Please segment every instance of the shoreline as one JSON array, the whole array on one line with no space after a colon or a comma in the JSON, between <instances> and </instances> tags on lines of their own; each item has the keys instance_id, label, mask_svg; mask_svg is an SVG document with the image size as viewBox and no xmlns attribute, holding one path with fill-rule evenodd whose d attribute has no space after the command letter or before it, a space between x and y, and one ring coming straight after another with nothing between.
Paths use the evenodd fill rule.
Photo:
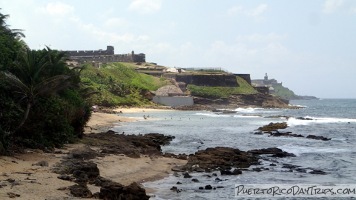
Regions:
<instances>
[{"instance_id":1,"label":"shoreline","mask_svg":"<svg viewBox=\"0 0 356 200\"><path fill-rule=\"evenodd\" d=\"M97 141L90 136L99 136L99 133L109 131L112 127L120 124L120 122L134 122L138 120L134 118L120 116L116 114L97 112L93 112L91 117L85 129L85 134L83 139L77 143L73 144L69 144L64 147L49 153L38 150L30 150L26 149L24 153L11 156L0 156L0 199L16 198L17 199L64 199L68 198L73 199L91 199L89 198L79 198L73 197L68 189L74 182L62 180L58 178L59 174L52 172L53 167L68 157L73 150L75 151L84 147L88 147L92 149L96 152L101 152L105 146L87 144L87 140ZM109 153L89 160L94 162L100 170L100 175L104 178L108 179L126 186L134 182L140 184L147 182L161 179L168 176L173 173L171 169L176 166L183 165L188 161L174 158L170 158L159 155L145 155L141 153L137 159L121 153ZM161 109L133 108L118 108L119 112L114 110L114 112L130 113L137 112L165 111ZM99 187L88 184L88 187L93 193L101 191ZM147 194L154 192L149 188L145 188ZM98 144L108 138L100 140L100 136L97 140ZM107 133L104 135L111 135Z\"/></svg>"}]
</instances>

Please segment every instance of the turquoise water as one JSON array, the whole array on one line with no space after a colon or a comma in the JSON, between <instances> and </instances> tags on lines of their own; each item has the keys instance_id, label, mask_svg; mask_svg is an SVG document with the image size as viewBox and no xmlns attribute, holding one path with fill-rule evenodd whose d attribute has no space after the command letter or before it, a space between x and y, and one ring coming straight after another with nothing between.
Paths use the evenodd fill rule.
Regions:
<instances>
[{"instance_id":1,"label":"turquoise water","mask_svg":"<svg viewBox=\"0 0 356 200\"><path fill-rule=\"evenodd\" d=\"M290 104L302 106L304 108L295 110L281 109L236 108L237 113L231 114L225 114L201 111L145 112L147 113L124 114L125 116L142 117L138 122L124 124L115 128L117 132L123 132L133 134L141 134L154 132L176 136L170 145L163 147L163 151L174 153L185 153L189 154L208 147L225 146L247 150L272 147L278 147L290 153L294 153L296 157L283 158L269 161L263 159L262 164L270 169L263 172L245 171L240 176L219 176L219 178L229 180L216 182L214 178L208 178L205 173L191 174L199 179L200 183L193 183L190 179L186 180L180 177L171 176L158 181L145 183L145 186L156 189L154 199L234 199L234 185L260 183L273 184L290 183L297 184L356 183L356 100L350 99L325 99L323 100L294 101ZM253 134L257 128L271 122L287 122L288 126L287 131L306 136L311 134L333 138L329 141L322 141L303 138L281 137L268 137L268 135L259 135ZM284 164L293 164L305 169L318 169L326 172L326 175L315 175L307 173L291 172L281 167ZM198 187L208 185L225 187L213 191L199 190ZM173 186L178 186L183 192L176 193L169 190ZM149 115L151 120L143 120L143 115ZM307 117L313 120L301 120L297 117ZM280 163L273 167L268 165L272 163ZM183 185L175 185L178 180Z\"/></svg>"}]
</instances>

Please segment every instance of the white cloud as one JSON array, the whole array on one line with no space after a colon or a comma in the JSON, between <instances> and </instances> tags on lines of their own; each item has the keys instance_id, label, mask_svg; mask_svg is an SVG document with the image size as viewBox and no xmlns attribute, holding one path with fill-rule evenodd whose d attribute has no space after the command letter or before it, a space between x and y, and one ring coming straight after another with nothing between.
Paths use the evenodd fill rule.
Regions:
<instances>
[{"instance_id":1,"label":"white cloud","mask_svg":"<svg viewBox=\"0 0 356 200\"><path fill-rule=\"evenodd\" d=\"M129 7L129 10L138 12L139 13L144 14L148 14L156 12L160 10L162 5L162 1L160 0L133 0Z\"/></svg>"},{"instance_id":2,"label":"white cloud","mask_svg":"<svg viewBox=\"0 0 356 200\"><path fill-rule=\"evenodd\" d=\"M247 12L247 14L253 17L259 17L268 9L268 5L266 4L261 4L259 5L255 8Z\"/></svg>"},{"instance_id":3,"label":"white cloud","mask_svg":"<svg viewBox=\"0 0 356 200\"><path fill-rule=\"evenodd\" d=\"M237 36L236 41L239 42L244 42L261 43L266 43L277 42L283 40L287 38L287 35L279 35L275 33L270 33L265 35L261 34L241 35Z\"/></svg>"},{"instance_id":4,"label":"white cloud","mask_svg":"<svg viewBox=\"0 0 356 200\"><path fill-rule=\"evenodd\" d=\"M354 8L351 8L351 12L352 14L356 14L356 7L352 7Z\"/></svg>"},{"instance_id":5,"label":"white cloud","mask_svg":"<svg viewBox=\"0 0 356 200\"><path fill-rule=\"evenodd\" d=\"M241 6L234 6L230 8L229 8L227 12L230 16L238 14L243 13L245 12L243 7Z\"/></svg>"},{"instance_id":6,"label":"white cloud","mask_svg":"<svg viewBox=\"0 0 356 200\"><path fill-rule=\"evenodd\" d=\"M111 18L109 19L104 22L104 26L109 27L118 27L127 26L128 24L128 23L125 19L121 18Z\"/></svg>"},{"instance_id":7,"label":"white cloud","mask_svg":"<svg viewBox=\"0 0 356 200\"><path fill-rule=\"evenodd\" d=\"M150 37L146 35L138 35L130 33L117 33L113 31L108 31L107 29L99 27L93 24L87 24L76 18L73 18L72 22L75 24L74 26L78 27L81 32L82 32L89 37L94 38L95 38L96 41L105 42L108 44L114 44L112 43L119 44L125 43L128 44L132 44L136 43L143 42L150 40Z\"/></svg>"},{"instance_id":8,"label":"white cloud","mask_svg":"<svg viewBox=\"0 0 356 200\"><path fill-rule=\"evenodd\" d=\"M239 5L235 6L232 7L227 10L227 14L230 16L238 15L242 15L255 18L256 20L260 20L263 14L267 11L268 7L268 5L266 4L260 4L256 7L251 9L245 8L244 7Z\"/></svg>"},{"instance_id":9,"label":"white cloud","mask_svg":"<svg viewBox=\"0 0 356 200\"><path fill-rule=\"evenodd\" d=\"M327 0L324 2L323 9L322 11L327 14L331 14L335 12L339 9L344 5L344 0Z\"/></svg>"},{"instance_id":10,"label":"white cloud","mask_svg":"<svg viewBox=\"0 0 356 200\"><path fill-rule=\"evenodd\" d=\"M73 13L74 9L74 7L70 5L60 2L50 2L52 3L48 3L45 7L41 7L40 10L41 11L44 13L52 15L59 15L61 16Z\"/></svg>"}]
</instances>

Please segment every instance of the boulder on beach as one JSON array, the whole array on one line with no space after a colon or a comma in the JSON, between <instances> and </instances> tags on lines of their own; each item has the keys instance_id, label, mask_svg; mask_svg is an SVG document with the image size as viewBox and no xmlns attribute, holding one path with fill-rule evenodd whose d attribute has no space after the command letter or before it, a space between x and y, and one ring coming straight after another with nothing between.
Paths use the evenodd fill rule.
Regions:
<instances>
[{"instance_id":1,"label":"boulder on beach","mask_svg":"<svg viewBox=\"0 0 356 200\"><path fill-rule=\"evenodd\" d=\"M100 199L109 200L121 200L125 199L130 200L148 200L149 198L150 197L146 195L145 189L141 187L135 182L131 184L128 186L122 186L124 185L117 183L113 182L110 184L108 184L102 187L101 187L100 191L99 196Z\"/></svg>"}]
</instances>

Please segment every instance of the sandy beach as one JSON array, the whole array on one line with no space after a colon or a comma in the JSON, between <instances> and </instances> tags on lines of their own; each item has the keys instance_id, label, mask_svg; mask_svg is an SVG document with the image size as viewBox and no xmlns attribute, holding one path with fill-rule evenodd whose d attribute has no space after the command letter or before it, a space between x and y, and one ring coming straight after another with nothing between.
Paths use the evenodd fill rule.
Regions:
<instances>
[{"instance_id":1,"label":"sandy beach","mask_svg":"<svg viewBox=\"0 0 356 200\"><path fill-rule=\"evenodd\" d=\"M68 156L69 152L73 149L87 145L80 142L76 144L69 144L62 148L50 153L46 153L40 150L26 150L25 153L12 156L0 156L0 199L8 199L12 198L28 200L31 199L46 199L50 200L59 199L80 199L72 197L67 187L72 186L74 182L58 179L59 174L53 173L52 170L53 166ZM154 156L142 155L138 158L129 157L123 154L107 154L107 155L94 158L92 161L97 164L101 176L124 185L128 185L134 182L140 183L159 179L169 175L173 166L184 165L187 161L172 158L168 158L160 156ZM109 130L112 127L122 122L132 122L136 119L119 116L116 114L110 114L97 112L92 115L86 129L86 133L95 133ZM141 108L135 109L119 109L123 112L142 112ZM92 193L98 192L101 188L87 184ZM88 146L100 153L101 148Z\"/></svg>"}]
</instances>

